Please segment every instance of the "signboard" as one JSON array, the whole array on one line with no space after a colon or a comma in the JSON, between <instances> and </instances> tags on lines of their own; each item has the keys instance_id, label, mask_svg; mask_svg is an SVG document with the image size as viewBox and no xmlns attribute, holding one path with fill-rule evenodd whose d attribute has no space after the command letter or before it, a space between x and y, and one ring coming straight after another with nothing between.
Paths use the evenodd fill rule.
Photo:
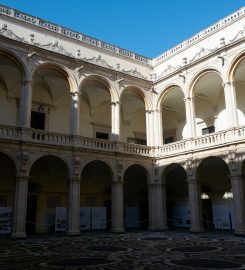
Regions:
<instances>
[{"instance_id":1,"label":"signboard","mask_svg":"<svg viewBox=\"0 0 245 270\"><path fill-rule=\"evenodd\" d=\"M139 211L138 207L126 207L126 228L132 228L139 227Z\"/></svg>"},{"instance_id":2,"label":"signboard","mask_svg":"<svg viewBox=\"0 0 245 270\"><path fill-rule=\"evenodd\" d=\"M181 207L173 207L173 226L176 227L190 227L190 211L188 206L183 206Z\"/></svg>"},{"instance_id":3,"label":"signboard","mask_svg":"<svg viewBox=\"0 0 245 270\"><path fill-rule=\"evenodd\" d=\"M56 211L55 226L55 232L66 232L66 222L67 224L66 217L66 207L56 207Z\"/></svg>"},{"instance_id":4,"label":"signboard","mask_svg":"<svg viewBox=\"0 0 245 270\"><path fill-rule=\"evenodd\" d=\"M232 214L231 214L229 205L216 205L218 206L213 205L213 221L215 229L231 229L232 218Z\"/></svg>"},{"instance_id":5,"label":"signboard","mask_svg":"<svg viewBox=\"0 0 245 270\"><path fill-rule=\"evenodd\" d=\"M98 230L102 229L106 229L106 207L93 207L92 210L92 229L98 229Z\"/></svg>"},{"instance_id":6,"label":"signboard","mask_svg":"<svg viewBox=\"0 0 245 270\"><path fill-rule=\"evenodd\" d=\"M90 230L91 226L91 208L89 207L81 207L80 210L80 231L85 230Z\"/></svg>"},{"instance_id":7,"label":"signboard","mask_svg":"<svg viewBox=\"0 0 245 270\"><path fill-rule=\"evenodd\" d=\"M12 224L12 207L0 207L0 234L9 234L11 232Z\"/></svg>"}]
</instances>

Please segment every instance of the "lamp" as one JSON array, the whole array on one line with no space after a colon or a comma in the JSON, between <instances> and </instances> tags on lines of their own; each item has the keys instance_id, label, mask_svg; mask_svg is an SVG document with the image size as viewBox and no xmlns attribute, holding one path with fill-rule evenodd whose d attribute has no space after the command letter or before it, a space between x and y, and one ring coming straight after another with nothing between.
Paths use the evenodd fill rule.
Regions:
<instances>
[{"instance_id":1,"label":"lamp","mask_svg":"<svg viewBox=\"0 0 245 270\"><path fill-rule=\"evenodd\" d=\"M201 199L205 200L206 199L210 199L209 195L203 192L202 194L201 192Z\"/></svg>"},{"instance_id":2,"label":"lamp","mask_svg":"<svg viewBox=\"0 0 245 270\"><path fill-rule=\"evenodd\" d=\"M223 196L224 199L232 199L233 197L233 193L231 189L230 191L226 191Z\"/></svg>"}]
</instances>

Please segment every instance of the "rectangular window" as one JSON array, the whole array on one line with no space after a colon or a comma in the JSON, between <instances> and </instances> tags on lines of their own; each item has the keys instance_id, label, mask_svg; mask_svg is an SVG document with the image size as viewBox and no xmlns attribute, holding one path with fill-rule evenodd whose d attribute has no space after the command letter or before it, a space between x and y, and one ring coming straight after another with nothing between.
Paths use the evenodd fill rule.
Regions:
<instances>
[{"instance_id":1,"label":"rectangular window","mask_svg":"<svg viewBox=\"0 0 245 270\"><path fill-rule=\"evenodd\" d=\"M109 140L109 134L107 133L100 132L96 132L96 138L100 139Z\"/></svg>"},{"instance_id":2,"label":"rectangular window","mask_svg":"<svg viewBox=\"0 0 245 270\"><path fill-rule=\"evenodd\" d=\"M31 128L35 129L44 130L45 128L45 113L33 111L31 113Z\"/></svg>"},{"instance_id":3,"label":"rectangular window","mask_svg":"<svg viewBox=\"0 0 245 270\"><path fill-rule=\"evenodd\" d=\"M174 142L174 136L169 136L171 137L167 137L164 139L164 143L167 144Z\"/></svg>"},{"instance_id":4,"label":"rectangular window","mask_svg":"<svg viewBox=\"0 0 245 270\"><path fill-rule=\"evenodd\" d=\"M129 137L127 137L127 142L130 143L144 145L146 145L146 140L142 139L135 138Z\"/></svg>"},{"instance_id":5,"label":"rectangular window","mask_svg":"<svg viewBox=\"0 0 245 270\"><path fill-rule=\"evenodd\" d=\"M209 126L211 127L203 128L202 131L202 135L204 135L215 132L215 130L214 126Z\"/></svg>"}]
</instances>

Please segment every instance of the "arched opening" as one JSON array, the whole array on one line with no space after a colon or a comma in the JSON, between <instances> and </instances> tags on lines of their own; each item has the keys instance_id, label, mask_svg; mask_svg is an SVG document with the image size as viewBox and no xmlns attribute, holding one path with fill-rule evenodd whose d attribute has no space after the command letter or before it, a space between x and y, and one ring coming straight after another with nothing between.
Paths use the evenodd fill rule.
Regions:
<instances>
[{"instance_id":1,"label":"arched opening","mask_svg":"<svg viewBox=\"0 0 245 270\"><path fill-rule=\"evenodd\" d=\"M137 144L146 145L146 125L145 108L145 104L143 98L142 100L142 95L139 94L139 90L134 88L128 88L122 93L121 100L121 124L120 122L121 140L124 142Z\"/></svg>"},{"instance_id":2,"label":"arched opening","mask_svg":"<svg viewBox=\"0 0 245 270\"><path fill-rule=\"evenodd\" d=\"M109 85L101 79L96 78L92 77L94 78L89 78L83 83L81 91L80 114L80 134L83 136L100 139L109 140L111 139L111 98L109 90Z\"/></svg>"},{"instance_id":3,"label":"arched opening","mask_svg":"<svg viewBox=\"0 0 245 270\"><path fill-rule=\"evenodd\" d=\"M125 218L125 228L128 229L134 228L143 229L147 229L149 225L149 217L148 194L148 189L147 185L148 181L148 174L145 168L139 165L132 165L125 171L123 179L124 183L124 204L125 210L124 208Z\"/></svg>"},{"instance_id":4,"label":"arched opening","mask_svg":"<svg viewBox=\"0 0 245 270\"><path fill-rule=\"evenodd\" d=\"M166 201L168 228L189 228L191 224L190 223L190 216L189 201L188 190L187 177L186 173L184 169L181 165L177 164L170 164L165 170L163 174L162 180L166 187Z\"/></svg>"},{"instance_id":5,"label":"arched opening","mask_svg":"<svg viewBox=\"0 0 245 270\"><path fill-rule=\"evenodd\" d=\"M20 64L11 56L0 51L0 124L8 125L12 126L16 126L18 121L17 116L18 114L17 109L17 105L19 101L20 97L21 87L21 81L24 79L23 72L21 69Z\"/></svg>"},{"instance_id":6,"label":"arched opening","mask_svg":"<svg viewBox=\"0 0 245 270\"><path fill-rule=\"evenodd\" d=\"M64 161L57 157L53 156L44 156L35 161L30 170L30 177L28 185L27 213L26 220L26 231L28 234L37 233L43 233L62 232L66 231L66 212L67 202L68 180L68 169Z\"/></svg>"},{"instance_id":7,"label":"arched opening","mask_svg":"<svg viewBox=\"0 0 245 270\"><path fill-rule=\"evenodd\" d=\"M16 167L14 163L11 158L9 158L6 154L2 153L0 153L0 165L1 163L0 170L0 235L9 234L11 233L12 229L12 215L13 209L12 209L14 202L15 181L16 177Z\"/></svg>"},{"instance_id":8,"label":"arched opening","mask_svg":"<svg viewBox=\"0 0 245 270\"><path fill-rule=\"evenodd\" d=\"M111 193L112 171L110 167L104 162L98 160L94 160L96 161L89 162L82 171L81 178L80 194L81 194L81 210L80 230L101 230L110 229L111 225Z\"/></svg>"},{"instance_id":9,"label":"arched opening","mask_svg":"<svg viewBox=\"0 0 245 270\"><path fill-rule=\"evenodd\" d=\"M167 93L162 99L160 107L162 112L163 139L163 143L166 144L185 139L187 137L186 118L184 99L184 95L180 88L176 86L172 86L172 87L168 89Z\"/></svg>"},{"instance_id":10,"label":"arched opening","mask_svg":"<svg viewBox=\"0 0 245 270\"><path fill-rule=\"evenodd\" d=\"M245 81L245 57L243 57L240 61L236 68L234 72L233 83L234 88L235 86L236 95L237 107L238 125L240 126L245 125L245 107L244 103L245 97L244 89Z\"/></svg>"},{"instance_id":11,"label":"arched opening","mask_svg":"<svg viewBox=\"0 0 245 270\"><path fill-rule=\"evenodd\" d=\"M69 134L70 126L70 87L67 75L63 71L56 67L52 66L42 66L34 73L33 78L33 90L32 101L31 124L32 128L36 129Z\"/></svg>"},{"instance_id":12,"label":"arched opening","mask_svg":"<svg viewBox=\"0 0 245 270\"><path fill-rule=\"evenodd\" d=\"M228 128L226 107L225 103L224 90L222 84L222 78L217 72L213 71L208 71L201 75L198 79L196 83L193 88L193 92L195 107L196 136L199 136L222 130Z\"/></svg>"},{"instance_id":13,"label":"arched opening","mask_svg":"<svg viewBox=\"0 0 245 270\"><path fill-rule=\"evenodd\" d=\"M231 187L231 183L229 175L230 174L228 165L220 158L216 157L208 157L201 162L197 169L197 177L201 190L202 211L203 217L203 224L205 228L210 229L225 229L230 230L234 229L234 220L233 196Z\"/></svg>"}]
</instances>

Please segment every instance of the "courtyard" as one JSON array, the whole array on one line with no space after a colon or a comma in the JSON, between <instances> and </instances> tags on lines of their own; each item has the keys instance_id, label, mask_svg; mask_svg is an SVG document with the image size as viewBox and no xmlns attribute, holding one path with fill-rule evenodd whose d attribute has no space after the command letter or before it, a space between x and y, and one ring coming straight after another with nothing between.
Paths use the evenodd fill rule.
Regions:
<instances>
[{"instance_id":1,"label":"courtyard","mask_svg":"<svg viewBox=\"0 0 245 270\"><path fill-rule=\"evenodd\" d=\"M170 270L177 269L245 269L245 238L239 237L229 232L214 231L197 234L192 234L187 231L178 231L155 232L139 231L129 232L122 234L115 234L104 232L87 232L78 237L69 237L65 235L58 234L48 235L37 235L31 236L24 240L13 240L3 237L0 241L0 270L27 269L36 269L40 270L45 269L96 269L100 270L113 269L130 269L135 270L166 269Z\"/></svg>"}]
</instances>

